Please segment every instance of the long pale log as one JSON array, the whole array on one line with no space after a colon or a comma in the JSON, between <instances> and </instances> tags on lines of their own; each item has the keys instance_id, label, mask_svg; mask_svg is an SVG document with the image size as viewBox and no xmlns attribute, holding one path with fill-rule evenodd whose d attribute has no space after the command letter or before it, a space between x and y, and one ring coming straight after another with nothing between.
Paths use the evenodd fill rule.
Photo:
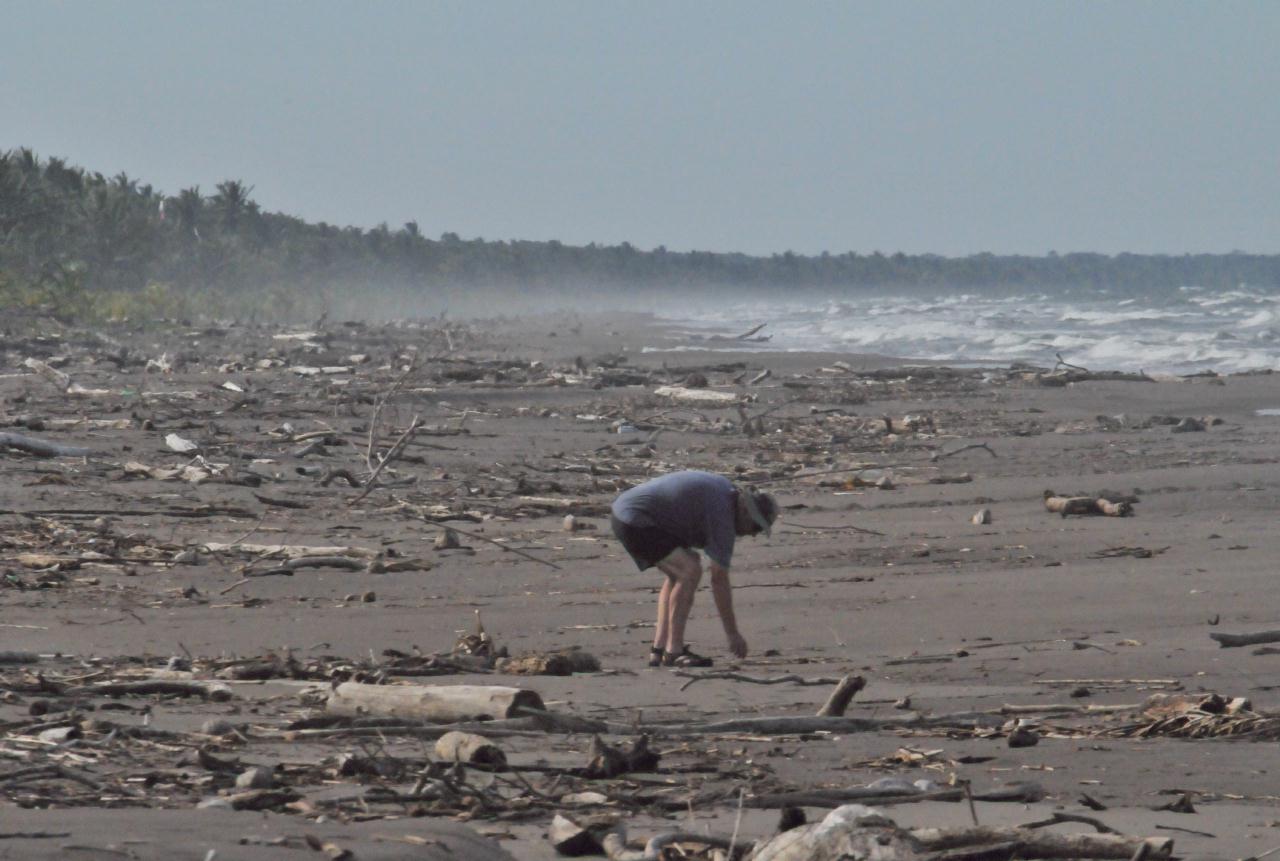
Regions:
<instances>
[{"instance_id":1,"label":"long pale log","mask_svg":"<svg viewBox=\"0 0 1280 861\"><path fill-rule=\"evenodd\" d=\"M1096 498L1092 497L1064 497L1053 495L1050 491L1046 491L1044 501L1045 508L1050 512L1057 513L1064 517L1071 515L1088 515L1097 513Z\"/></svg>"},{"instance_id":2,"label":"long pale log","mask_svg":"<svg viewBox=\"0 0 1280 861\"><path fill-rule=\"evenodd\" d=\"M234 696L230 688L223 683L207 681L154 680L119 682L79 686L63 691L66 696L94 696L161 695L198 696L214 701L226 701Z\"/></svg>"},{"instance_id":3,"label":"long pale log","mask_svg":"<svg viewBox=\"0 0 1280 861\"><path fill-rule=\"evenodd\" d=\"M299 545L240 543L207 542L201 545L206 552L216 553L221 552L233 552L262 557L281 557L292 558L312 556L333 556L358 557L367 559L374 558L378 555L377 551L361 547L321 545L317 546Z\"/></svg>"},{"instance_id":4,"label":"long pale log","mask_svg":"<svg viewBox=\"0 0 1280 861\"><path fill-rule=\"evenodd\" d=\"M503 719L516 716L521 709L546 710L537 692L512 687L463 685L441 686L406 685L375 685L347 682L337 686L330 694L325 710L333 714L351 716L375 715L442 723L461 721Z\"/></svg>"},{"instance_id":5,"label":"long pale log","mask_svg":"<svg viewBox=\"0 0 1280 861\"><path fill-rule=\"evenodd\" d=\"M1251 645L1267 643L1280 642L1280 629L1249 634L1210 633L1209 636L1223 648L1241 647Z\"/></svg>"},{"instance_id":6,"label":"long pale log","mask_svg":"<svg viewBox=\"0 0 1280 861\"><path fill-rule=\"evenodd\" d=\"M654 390L653 394L659 397L666 397L680 402L693 403L712 406L726 406L735 404L741 400L741 396L736 393L716 391L705 389L694 389L678 386L663 386Z\"/></svg>"},{"instance_id":7,"label":"long pale log","mask_svg":"<svg viewBox=\"0 0 1280 861\"><path fill-rule=\"evenodd\" d=\"M978 827L952 829L928 828L911 829L910 835L929 851L942 851L986 844L1016 841L1021 846L1020 857L1078 859L1129 859L1142 847L1147 847L1147 858L1167 858L1172 854L1173 839L1160 837L1132 837L1108 834L1060 834L1014 827Z\"/></svg>"}]
</instances>

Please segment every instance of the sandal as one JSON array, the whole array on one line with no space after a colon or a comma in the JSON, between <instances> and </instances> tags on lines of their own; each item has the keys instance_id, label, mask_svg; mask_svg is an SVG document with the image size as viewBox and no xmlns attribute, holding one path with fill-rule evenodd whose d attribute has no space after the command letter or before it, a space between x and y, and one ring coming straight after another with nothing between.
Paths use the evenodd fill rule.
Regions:
<instances>
[{"instance_id":1,"label":"sandal","mask_svg":"<svg viewBox=\"0 0 1280 861\"><path fill-rule=\"evenodd\" d=\"M670 667L691 668L701 668L713 666L714 661L710 658L693 653L686 644L680 654L675 654L664 652L662 658L662 665Z\"/></svg>"},{"instance_id":2,"label":"sandal","mask_svg":"<svg viewBox=\"0 0 1280 861\"><path fill-rule=\"evenodd\" d=\"M655 646L651 647L648 662L648 666L652 668L662 666L664 653L664 649L660 647Z\"/></svg>"}]
</instances>

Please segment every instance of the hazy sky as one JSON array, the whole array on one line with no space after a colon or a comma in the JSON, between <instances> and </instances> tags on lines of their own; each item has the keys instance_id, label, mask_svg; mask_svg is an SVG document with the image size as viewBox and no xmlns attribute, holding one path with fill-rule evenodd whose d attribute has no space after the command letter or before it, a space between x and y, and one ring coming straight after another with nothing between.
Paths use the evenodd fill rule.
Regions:
<instances>
[{"instance_id":1,"label":"hazy sky","mask_svg":"<svg viewBox=\"0 0 1280 861\"><path fill-rule=\"evenodd\" d=\"M235 177L248 182L263 208L341 224L418 221L424 234L632 244L723 251L1002 253L1280 251L1280 2L776 2L330 2L74 2L0 0L0 149L24 145L109 174L123 170L167 192Z\"/></svg>"}]
</instances>

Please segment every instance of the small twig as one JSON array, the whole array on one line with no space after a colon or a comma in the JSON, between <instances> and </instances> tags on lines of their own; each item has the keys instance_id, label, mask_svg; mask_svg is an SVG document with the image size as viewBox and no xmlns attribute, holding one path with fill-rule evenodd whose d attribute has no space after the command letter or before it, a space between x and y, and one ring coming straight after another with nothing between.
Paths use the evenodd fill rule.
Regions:
<instances>
[{"instance_id":1,"label":"small twig","mask_svg":"<svg viewBox=\"0 0 1280 861\"><path fill-rule=\"evenodd\" d=\"M393 445L369 477L362 492L347 504L353 506L365 498L375 488L377 480L382 471L397 457L410 437L416 432L419 426L419 417L415 414L408 427Z\"/></svg>"},{"instance_id":2,"label":"small twig","mask_svg":"<svg viewBox=\"0 0 1280 861\"><path fill-rule=\"evenodd\" d=\"M732 861L740 830L742 820L745 797L745 787L740 787L739 791L737 808L734 825L726 854L727 861Z\"/></svg>"},{"instance_id":3,"label":"small twig","mask_svg":"<svg viewBox=\"0 0 1280 861\"><path fill-rule=\"evenodd\" d=\"M265 520L270 509L264 509L261 515L249 530L233 540L227 545L227 549L231 548L245 540L257 531Z\"/></svg>"},{"instance_id":4,"label":"small twig","mask_svg":"<svg viewBox=\"0 0 1280 861\"><path fill-rule=\"evenodd\" d=\"M416 357L396 379L375 405L369 424L367 446L365 456L367 467L370 471L374 471L373 458L373 450L379 418L384 407L390 397L399 389L410 374L416 369Z\"/></svg>"},{"instance_id":5,"label":"small twig","mask_svg":"<svg viewBox=\"0 0 1280 861\"><path fill-rule=\"evenodd\" d=\"M1034 821L1019 827L1035 829L1068 822L1091 825L1098 833L1107 834L1120 834L1121 832L1107 825L1098 819L1086 815L1061 812L1053 812L1050 819Z\"/></svg>"},{"instance_id":6,"label":"small twig","mask_svg":"<svg viewBox=\"0 0 1280 861\"><path fill-rule=\"evenodd\" d=\"M693 673L676 669L672 674L689 679L679 690L683 691L699 681L719 679L766 685L791 683L803 686L826 686L839 683L842 679L833 677L823 677L808 679L796 674L789 674L771 677L762 677L752 676L730 671L716 671L704 673Z\"/></svg>"},{"instance_id":7,"label":"small twig","mask_svg":"<svg viewBox=\"0 0 1280 861\"><path fill-rule=\"evenodd\" d=\"M1209 832L1201 831L1177 826L1156 824L1154 827L1158 830L1163 830L1179 832L1199 836L1216 839L1217 835Z\"/></svg>"},{"instance_id":8,"label":"small twig","mask_svg":"<svg viewBox=\"0 0 1280 861\"><path fill-rule=\"evenodd\" d=\"M855 531L860 533L883 537L886 534L881 532L851 525L824 525L804 524L798 523L788 520L778 520L781 524L803 529L822 530L830 530L834 531L841 530Z\"/></svg>"},{"instance_id":9,"label":"small twig","mask_svg":"<svg viewBox=\"0 0 1280 861\"><path fill-rule=\"evenodd\" d=\"M934 462L970 450L981 449L985 450L993 457L998 457L997 453L985 442L967 445L950 451L936 451L930 455L930 460Z\"/></svg>"},{"instance_id":10,"label":"small twig","mask_svg":"<svg viewBox=\"0 0 1280 861\"><path fill-rule=\"evenodd\" d=\"M1251 857L1250 861L1261 861L1265 858L1277 853L1280 852L1280 846L1277 846Z\"/></svg>"},{"instance_id":11,"label":"small twig","mask_svg":"<svg viewBox=\"0 0 1280 861\"><path fill-rule=\"evenodd\" d=\"M224 595L232 591L240 586L250 582L250 578L242 578L219 591L219 595Z\"/></svg>"},{"instance_id":12,"label":"small twig","mask_svg":"<svg viewBox=\"0 0 1280 861\"><path fill-rule=\"evenodd\" d=\"M963 780L962 784L972 821L975 827L980 825L973 797L971 783L969 780Z\"/></svg>"},{"instance_id":13,"label":"small twig","mask_svg":"<svg viewBox=\"0 0 1280 861\"><path fill-rule=\"evenodd\" d=\"M836 474L865 472L875 470L884 470L896 467L903 467L910 466L910 464L888 464L878 465L870 464L865 466L837 468L808 472L803 472L752 481L749 483L753 486L818 477Z\"/></svg>"},{"instance_id":14,"label":"small twig","mask_svg":"<svg viewBox=\"0 0 1280 861\"><path fill-rule=\"evenodd\" d=\"M1084 372L1089 373L1087 368L1069 363L1063 358L1061 352L1055 353L1057 361L1055 368L1059 367L1063 367Z\"/></svg>"}]
</instances>

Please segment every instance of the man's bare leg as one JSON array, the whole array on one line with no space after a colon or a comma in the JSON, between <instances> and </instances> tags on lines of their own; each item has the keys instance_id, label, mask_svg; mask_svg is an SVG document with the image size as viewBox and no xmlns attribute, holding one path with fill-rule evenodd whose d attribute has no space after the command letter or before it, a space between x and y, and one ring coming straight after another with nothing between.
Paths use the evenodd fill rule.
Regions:
<instances>
[{"instance_id":1,"label":"man's bare leg","mask_svg":"<svg viewBox=\"0 0 1280 861\"><path fill-rule=\"evenodd\" d=\"M658 596L657 609L657 618L653 643L653 648L657 650L666 649L669 627L669 614L670 598L674 583L673 578L664 574L664 580Z\"/></svg>"},{"instance_id":2,"label":"man's bare leg","mask_svg":"<svg viewBox=\"0 0 1280 861\"><path fill-rule=\"evenodd\" d=\"M670 590L666 597L667 609L666 651L670 654L677 655L683 651L685 628L702 574L702 568L697 554L679 547L659 563L658 567L668 578Z\"/></svg>"}]
</instances>

